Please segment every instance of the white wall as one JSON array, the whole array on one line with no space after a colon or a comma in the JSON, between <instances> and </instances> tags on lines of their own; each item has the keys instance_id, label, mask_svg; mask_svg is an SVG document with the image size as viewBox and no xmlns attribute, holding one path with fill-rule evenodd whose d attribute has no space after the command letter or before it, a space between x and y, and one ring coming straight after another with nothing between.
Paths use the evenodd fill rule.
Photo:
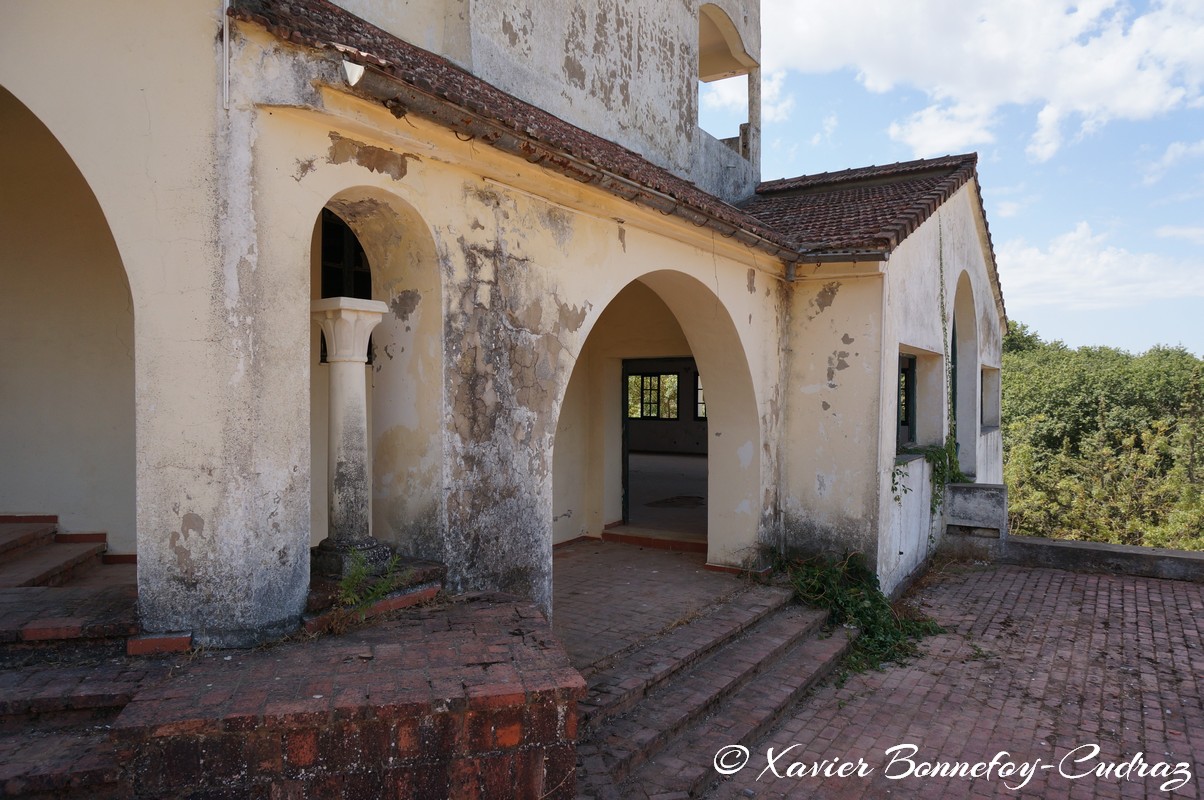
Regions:
<instances>
[{"instance_id":1,"label":"white wall","mask_svg":"<svg viewBox=\"0 0 1204 800\"><path fill-rule=\"evenodd\" d=\"M899 246L886 266L886 295L880 426L893 431L896 424L897 354L900 349L938 354L943 365L951 351L955 314L959 319L958 439L970 445L962 450L972 453L972 462L962 466L975 472L978 483L997 483L1003 474L1000 430L980 432L980 365L999 366L1002 325L989 272L989 246L976 193L977 182L967 183ZM879 452L880 502L884 534L878 548L883 588L889 592L921 563L926 549L914 547L915 530L932 530L934 541L943 534L939 518L932 520L928 503L917 503L915 490L901 503L895 501L890 490L890 476L895 464L896 446L893 438L883 441ZM948 431L947 386L942 373L939 385L927 386L927 397L918 398L920 414L930 416L939 409L939 427L917 443L923 445L942 444ZM907 464L909 474L917 472L915 461ZM944 281L944 319L942 323L942 276Z\"/></svg>"},{"instance_id":2,"label":"white wall","mask_svg":"<svg viewBox=\"0 0 1204 800\"><path fill-rule=\"evenodd\" d=\"M106 531L110 553L135 553L134 350L134 316L125 270L102 212L88 185L59 143L25 106L0 87L0 168L5 188L0 194L0 347L0 495L0 512L58 513L60 531Z\"/></svg>"}]
</instances>

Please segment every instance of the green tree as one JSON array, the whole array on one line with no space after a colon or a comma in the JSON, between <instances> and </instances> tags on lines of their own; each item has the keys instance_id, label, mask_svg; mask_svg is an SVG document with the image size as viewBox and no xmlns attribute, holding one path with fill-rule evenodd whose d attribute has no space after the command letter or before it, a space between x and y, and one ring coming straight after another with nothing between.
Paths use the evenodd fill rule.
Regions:
<instances>
[{"instance_id":1,"label":"green tree","mask_svg":"<svg viewBox=\"0 0 1204 800\"><path fill-rule=\"evenodd\" d=\"M1013 531L1032 535L1204 550L1204 479L1200 453L1204 446L1204 362L1181 347L1159 346L1137 355L1109 347L1068 348L1061 342L1046 342L1022 323L1013 322L1003 343L1003 394L1005 472Z\"/></svg>"}]
</instances>

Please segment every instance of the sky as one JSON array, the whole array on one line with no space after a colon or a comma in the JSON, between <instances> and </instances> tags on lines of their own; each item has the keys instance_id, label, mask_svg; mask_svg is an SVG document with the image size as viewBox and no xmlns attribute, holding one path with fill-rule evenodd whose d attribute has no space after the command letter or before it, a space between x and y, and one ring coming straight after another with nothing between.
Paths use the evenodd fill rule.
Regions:
<instances>
[{"instance_id":1,"label":"sky","mask_svg":"<svg viewBox=\"0 0 1204 800\"><path fill-rule=\"evenodd\" d=\"M1068 346L1105 345L1140 353L1157 344L1180 345L1204 357L1204 0L1121 2L1105 0L762 0L762 177L768 179L974 151L1008 316L1027 325L1045 340L1063 340ZM703 85L700 98L702 127L718 136L730 136L747 116L744 77Z\"/></svg>"}]
</instances>

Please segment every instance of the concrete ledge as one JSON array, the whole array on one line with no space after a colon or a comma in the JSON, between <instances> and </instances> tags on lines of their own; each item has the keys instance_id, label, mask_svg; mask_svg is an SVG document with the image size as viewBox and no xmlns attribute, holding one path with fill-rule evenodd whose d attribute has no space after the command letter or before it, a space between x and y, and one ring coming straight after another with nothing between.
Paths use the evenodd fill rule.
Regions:
<instances>
[{"instance_id":1,"label":"concrete ledge","mask_svg":"<svg viewBox=\"0 0 1204 800\"><path fill-rule=\"evenodd\" d=\"M1008 536L999 562L1031 567L1044 567L1073 571L1096 572L1188 581L1204 583L1204 553L1200 552L1138 547L1022 536Z\"/></svg>"}]
</instances>

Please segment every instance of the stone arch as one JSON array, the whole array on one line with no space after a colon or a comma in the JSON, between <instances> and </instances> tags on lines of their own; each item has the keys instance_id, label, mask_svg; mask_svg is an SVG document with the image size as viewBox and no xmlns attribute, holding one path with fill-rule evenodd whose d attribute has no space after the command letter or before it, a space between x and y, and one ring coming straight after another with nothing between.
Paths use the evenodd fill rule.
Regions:
<instances>
[{"instance_id":1,"label":"stone arch","mask_svg":"<svg viewBox=\"0 0 1204 800\"><path fill-rule=\"evenodd\" d=\"M963 473L972 476L976 473L979 414L978 410L979 394L979 348L976 307L972 284L968 273L964 270L959 276L955 294L951 340L953 417L955 422L959 466Z\"/></svg>"},{"instance_id":2,"label":"stone arch","mask_svg":"<svg viewBox=\"0 0 1204 800\"><path fill-rule=\"evenodd\" d=\"M441 424L443 403L442 286L434 240L422 216L406 201L377 187L357 186L338 191L324 205L346 223L362 246L371 270L371 299L385 302L389 310L372 335L372 363L364 369L369 409L369 449L372 460L371 524L373 536L411 555L441 559L442 551L438 533L443 529ZM326 535L326 410L324 372L318 358L319 332L316 325L311 332L311 439L313 508L311 541L315 543ZM320 297L320 222L315 220L311 252L311 298Z\"/></svg>"},{"instance_id":3,"label":"stone arch","mask_svg":"<svg viewBox=\"0 0 1204 800\"><path fill-rule=\"evenodd\" d=\"M0 428L0 513L27 512L58 514L61 531L106 531L111 554L136 553L136 504L134 313L129 277L108 222L93 189L59 139L28 106L0 86L0 170L6 184L0 196L0 339L0 393L5 411Z\"/></svg>"},{"instance_id":4,"label":"stone arch","mask_svg":"<svg viewBox=\"0 0 1204 800\"><path fill-rule=\"evenodd\" d=\"M757 401L747 357L735 325L719 297L703 283L685 273L665 269L644 274L616 293L582 333L584 343L561 399L553 452L553 537L560 542L583 535L598 536L621 510L622 359L626 358L692 355L705 385L708 423L707 518L707 561L714 565L739 566L755 557L761 516L761 435ZM669 318L659 320L649 311L659 306ZM635 326L651 320L650 335ZM684 342L688 353L678 351Z\"/></svg>"}]
</instances>

